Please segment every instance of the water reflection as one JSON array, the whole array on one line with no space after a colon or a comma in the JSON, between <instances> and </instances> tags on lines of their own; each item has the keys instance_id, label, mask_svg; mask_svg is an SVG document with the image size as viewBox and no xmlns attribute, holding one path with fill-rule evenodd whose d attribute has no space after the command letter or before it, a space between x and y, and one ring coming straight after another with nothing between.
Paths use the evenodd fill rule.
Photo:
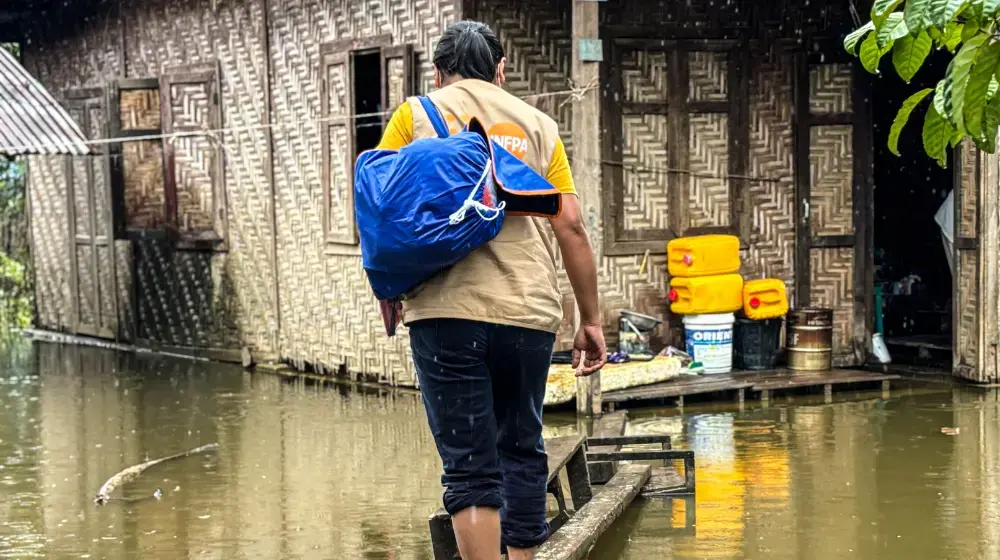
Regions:
<instances>
[{"instance_id":1,"label":"water reflection","mask_svg":"<svg viewBox=\"0 0 1000 560\"><path fill-rule=\"evenodd\" d=\"M964 388L903 393L888 401L878 399L822 405L759 409L741 414L724 412L678 416L650 416L633 420L634 431L666 431L698 453L697 528L692 536L682 534L684 504L677 501L647 501L629 514L630 527L619 527L593 551L590 558L847 558L999 558L1000 546L1000 392ZM959 434L953 437L941 433L941 427L958 427Z\"/></svg>"},{"instance_id":2,"label":"water reflection","mask_svg":"<svg viewBox=\"0 0 1000 560\"><path fill-rule=\"evenodd\" d=\"M41 344L31 364L4 373L0 403L7 416L0 430L0 456L5 458L0 495L5 518L0 544L11 556L50 555L101 558L167 557L182 556L288 558L302 557L429 558L426 517L440 503L439 466L417 396L380 391L375 394L332 390L286 382L270 375L250 375L228 366ZM106 478L126 466L216 441L220 443L219 453L182 459L154 467L124 489L126 498L148 497L160 486L165 497L97 507L91 499Z\"/></svg>"},{"instance_id":3,"label":"water reflection","mask_svg":"<svg viewBox=\"0 0 1000 560\"><path fill-rule=\"evenodd\" d=\"M182 557L430 559L426 517L440 502L439 463L416 394L304 385L217 364L45 344L12 349L0 362L0 557ZM590 555L597 559L696 558L1000 558L1000 402L997 391L947 390L894 393L892 399L734 410L704 410L680 416L673 410L638 412L629 429L635 433L670 433L677 443L698 452L698 499L649 499L630 509ZM139 500L96 507L92 497L108 476L127 466L217 441L220 451L155 466L125 488L124 497ZM547 436L563 435L577 429L573 417L547 416ZM958 436L941 434L941 427L958 427ZM150 498L157 487L165 493L161 500Z\"/></svg>"}]
</instances>

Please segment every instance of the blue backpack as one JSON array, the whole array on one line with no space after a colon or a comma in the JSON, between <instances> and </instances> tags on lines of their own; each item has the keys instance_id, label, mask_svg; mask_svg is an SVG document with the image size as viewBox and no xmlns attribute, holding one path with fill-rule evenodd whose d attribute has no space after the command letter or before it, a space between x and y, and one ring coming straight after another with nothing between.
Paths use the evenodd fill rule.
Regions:
<instances>
[{"instance_id":1,"label":"blue backpack","mask_svg":"<svg viewBox=\"0 0 1000 560\"><path fill-rule=\"evenodd\" d=\"M382 301L397 300L430 277L453 265L498 235L506 213L556 216L561 208L561 198L556 188L518 158L490 139L483 125L475 118L459 133L451 135L439 111L426 96L419 98L433 125L438 137L417 140L399 150L371 150L360 154L355 169L354 192L356 219L359 231L363 265L374 293Z\"/></svg>"}]
</instances>

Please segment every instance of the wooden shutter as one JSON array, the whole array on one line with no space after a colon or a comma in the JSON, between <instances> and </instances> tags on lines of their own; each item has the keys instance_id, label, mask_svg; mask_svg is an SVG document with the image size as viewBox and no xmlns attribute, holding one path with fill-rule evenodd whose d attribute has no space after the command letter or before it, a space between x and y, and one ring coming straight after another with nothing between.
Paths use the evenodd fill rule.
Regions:
<instances>
[{"instance_id":1,"label":"wooden shutter","mask_svg":"<svg viewBox=\"0 0 1000 560\"><path fill-rule=\"evenodd\" d=\"M179 234L179 246L183 248L211 248L225 251L227 235L227 214L224 183L224 148L225 136L222 131L221 92L220 76L217 62L168 68L160 80L160 98L162 129L166 137L163 147L166 189L166 218L168 226ZM190 135L170 137L173 133L195 133Z\"/></svg>"},{"instance_id":2,"label":"wooden shutter","mask_svg":"<svg viewBox=\"0 0 1000 560\"><path fill-rule=\"evenodd\" d=\"M323 225L324 237L327 243L355 245L358 241L353 202L353 169L355 146L353 113L354 109L350 41L322 44L320 49L321 93L321 139L322 161L321 179L323 196Z\"/></svg>"},{"instance_id":3,"label":"wooden shutter","mask_svg":"<svg viewBox=\"0 0 1000 560\"><path fill-rule=\"evenodd\" d=\"M117 337L118 319L113 231L110 163L112 151L107 144L94 144L94 155L66 157L66 168L70 279L73 320L73 330L78 333L113 339ZM105 89L92 88L66 91L68 109L89 139L108 138L108 99Z\"/></svg>"},{"instance_id":4,"label":"wooden shutter","mask_svg":"<svg viewBox=\"0 0 1000 560\"><path fill-rule=\"evenodd\" d=\"M715 232L735 233L747 241L752 223L745 215L746 177L749 158L749 130L745 109L749 95L744 56L731 41L689 43L659 40L615 39L610 42L609 64L602 66L611 94L605 96L602 112L612 132L610 141L604 143L604 164L605 214L607 221L604 250L607 255L621 255L665 252L666 242L678 236Z\"/></svg>"}]
</instances>

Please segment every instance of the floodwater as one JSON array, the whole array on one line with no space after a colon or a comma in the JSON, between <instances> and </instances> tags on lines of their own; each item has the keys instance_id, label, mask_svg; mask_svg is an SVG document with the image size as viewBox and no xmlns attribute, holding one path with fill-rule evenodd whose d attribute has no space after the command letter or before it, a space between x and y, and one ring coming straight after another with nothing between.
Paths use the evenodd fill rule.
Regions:
<instances>
[{"instance_id":1,"label":"floodwater","mask_svg":"<svg viewBox=\"0 0 1000 560\"><path fill-rule=\"evenodd\" d=\"M0 368L0 558L304 558L431 559L425 519L440 501L439 462L426 429L419 399L414 393L307 385L218 364L40 343L12 350ZM772 401L769 408L725 409L649 410L636 413L630 432L670 432L677 445L695 449L698 463L697 500L649 500L630 508L592 552L590 558L945 559L1000 558L1000 403L997 392L940 387L895 390L887 401L870 395L828 405L806 399ZM92 500L104 480L124 467L216 442L220 450L155 466L116 494L131 499L97 507ZM550 415L547 435L561 435L577 429L572 418Z\"/></svg>"}]
</instances>

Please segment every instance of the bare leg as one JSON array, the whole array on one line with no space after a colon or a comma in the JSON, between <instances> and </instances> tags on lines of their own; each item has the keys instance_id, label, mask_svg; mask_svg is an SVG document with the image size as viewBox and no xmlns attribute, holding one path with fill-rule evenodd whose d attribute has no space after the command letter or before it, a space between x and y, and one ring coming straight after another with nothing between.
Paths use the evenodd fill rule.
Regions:
<instances>
[{"instance_id":1,"label":"bare leg","mask_svg":"<svg viewBox=\"0 0 1000 560\"><path fill-rule=\"evenodd\" d=\"M526 549L520 549L508 548L508 560L533 560L535 556L535 552L537 551L537 546L536 548Z\"/></svg>"},{"instance_id":2,"label":"bare leg","mask_svg":"<svg viewBox=\"0 0 1000 560\"><path fill-rule=\"evenodd\" d=\"M460 554L463 560L500 560L501 528L499 510L483 507L469 507L452 516L452 521ZM522 558L531 559L533 556L511 556L510 558Z\"/></svg>"}]
</instances>

